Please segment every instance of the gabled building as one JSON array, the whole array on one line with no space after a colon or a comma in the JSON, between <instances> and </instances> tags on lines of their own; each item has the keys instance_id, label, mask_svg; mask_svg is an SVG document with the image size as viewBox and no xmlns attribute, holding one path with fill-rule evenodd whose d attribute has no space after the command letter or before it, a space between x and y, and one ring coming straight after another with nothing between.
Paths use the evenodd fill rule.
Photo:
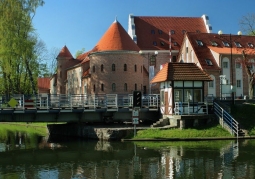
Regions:
<instances>
[{"instance_id":1,"label":"gabled building","mask_svg":"<svg viewBox=\"0 0 255 179\"><path fill-rule=\"evenodd\" d=\"M160 84L160 101L161 103L160 108L163 115L181 114L200 113L204 113L202 105L204 104L204 87L205 81L210 81L212 80L208 74L207 74L200 68L194 63L181 63L169 62L164 64L162 70L160 70L152 80L151 83L156 83Z\"/></svg>"},{"instance_id":2,"label":"gabled building","mask_svg":"<svg viewBox=\"0 0 255 179\"><path fill-rule=\"evenodd\" d=\"M195 63L208 74L209 74L214 81L208 82L205 86L205 95L212 95L215 97L222 97L227 98L232 96L233 91L235 95L235 98L239 98L245 95L248 96L248 87L249 79L246 72L246 67L248 64L250 72L255 73L255 67L254 63L255 57L255 37L253 36L238 35L224 34L221 35L212 33L197 33L187 32L184 36L182 44L180 50L178 58L178 62L191 63ZM242 52L244 51L248 56L248 63L244 64L243 61L243 57Z\"/></svg>"},{"instance_id":3,"label":"gabled building","mask_svg":"<svg viewBox=\"0 0 255 179\"><path fill-rule=\"evenodd\" d=\"M160 70L162 65L168 62L176 62L183 39L186 32L203 33L212 33L212 27L209 23L209 17L205 15L201 17L175 17L169 16L165 17L153 16L139 16L129 15L128 32L132 39L137 44L140 49L140 54L144 57L145 61L144 65L148 75L150 81L156 73ZM153 84L150 88L151 93L158 93L159 88L157 85L153 86Z\"/></svg>"}]
</instances>

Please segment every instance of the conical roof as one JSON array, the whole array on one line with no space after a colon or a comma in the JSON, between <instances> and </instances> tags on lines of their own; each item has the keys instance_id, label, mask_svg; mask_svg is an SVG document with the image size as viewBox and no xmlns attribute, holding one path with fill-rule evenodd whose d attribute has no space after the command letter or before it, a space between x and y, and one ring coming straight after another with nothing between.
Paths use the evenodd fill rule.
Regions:
<instances>
[{"instance_id":1,"label":"conical roof","mask_svg":"<svg viewBox=\"0 0 255 179\"><path fill-rule=\"evenodd\" d=\"M57 57L57 58L60 57L68 57L73 58L73 57L69 50L66 46L66 44L61 50Z\"/></svg>"},{"instance_id":2,"label":"conical roof","mask_svg":"<svg viewBox=\"0 0 255 179\"><path fill-rule=\"evenodd\" d=\"M92 51L110 51L123 50L134 51L138 51L140 50L138 46L136 44L131 38L125 30L117 20L115 20L102 37Z\"/></svg>"}]
</instances>

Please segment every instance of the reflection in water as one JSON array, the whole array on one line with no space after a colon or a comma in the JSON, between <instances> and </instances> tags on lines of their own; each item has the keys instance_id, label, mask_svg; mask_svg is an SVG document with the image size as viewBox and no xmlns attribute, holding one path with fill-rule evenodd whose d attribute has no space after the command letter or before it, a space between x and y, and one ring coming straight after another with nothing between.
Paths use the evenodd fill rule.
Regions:
<instances>
[{"instance_id":1,"label":"reflection in water","mask_svg":"<svg viewBox=\"0 0 255 179\"><path fill-rule=\"evenodd\" d=\"M230 141L188 142L184 143L170 142L165 145L167 147L153 148L149 147L146 143L116 142L96 141L81 140L66 138L57 139L52 137L44 137L22 133L11 133L4 141L0 141L0 178L39 178L61 178L65 179L86 178L108 179L114 178L118 179L141 178L151 179L174 178L254 178L255 155L253 152L255 142L251 140Z\"/></svg>"}]
</instances>

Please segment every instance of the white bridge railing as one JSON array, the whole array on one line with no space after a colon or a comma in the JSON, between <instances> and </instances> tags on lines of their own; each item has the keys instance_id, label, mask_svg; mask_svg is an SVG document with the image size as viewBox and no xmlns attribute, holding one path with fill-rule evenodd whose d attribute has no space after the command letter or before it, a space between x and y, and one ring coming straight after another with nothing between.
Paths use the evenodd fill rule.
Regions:
<instances>
[{"instance_id":1,"label":"white bridge railing","mask_svg":"<svg viewBox=\"0 0 255 179\"><path fill-rule=\"evenodd\" d=\"M133 107L133 94L110 94L88 95L84 95L76 94L72 95L56 94L41 94L28 96L21 94L16 94L9 97L0 96L0 108L21 108L19 109L36 108L46 109L51 108L114 108ZM159 94L152 94L148 95L142 95L142 103L141 107L146 108L158 108L160 103L160 98Z\"/></svg>"}]
</instances>

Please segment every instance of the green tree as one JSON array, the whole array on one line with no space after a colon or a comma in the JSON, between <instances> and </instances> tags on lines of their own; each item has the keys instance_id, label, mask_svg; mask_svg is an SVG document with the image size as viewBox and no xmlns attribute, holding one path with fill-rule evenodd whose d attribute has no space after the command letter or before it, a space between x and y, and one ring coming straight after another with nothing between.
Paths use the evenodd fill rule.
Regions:
<instances>
[{"instance_id":1,"label":"green tree","mask_svg":"<svg viewBox=\"0 0 255 179\"><path fill-rule=\"evenodd\" d=\"M26 93L36 92L36 81L38 73L35 72L39 69L38 61L38 55L35 50L37 42L37 38L35 32L32 25L32 21L36 11L37 7L42 6L45 2L42 0L1 0L0 3L0 62L1 76L3 84L1 91L7 95L17 93L21 93L28 92Z\"/></svg>"},{"instance_id":2,"label":"green tree","mask_svg":"<svg viewBox=\"0 0 255 179\"><path fill-rule=\"evenodd\" d=\"M77 58L77 57L85 52L85 48L81 48L83 49L77 51L75 55L75 58Z\"/></svg>"}]
</instances>

